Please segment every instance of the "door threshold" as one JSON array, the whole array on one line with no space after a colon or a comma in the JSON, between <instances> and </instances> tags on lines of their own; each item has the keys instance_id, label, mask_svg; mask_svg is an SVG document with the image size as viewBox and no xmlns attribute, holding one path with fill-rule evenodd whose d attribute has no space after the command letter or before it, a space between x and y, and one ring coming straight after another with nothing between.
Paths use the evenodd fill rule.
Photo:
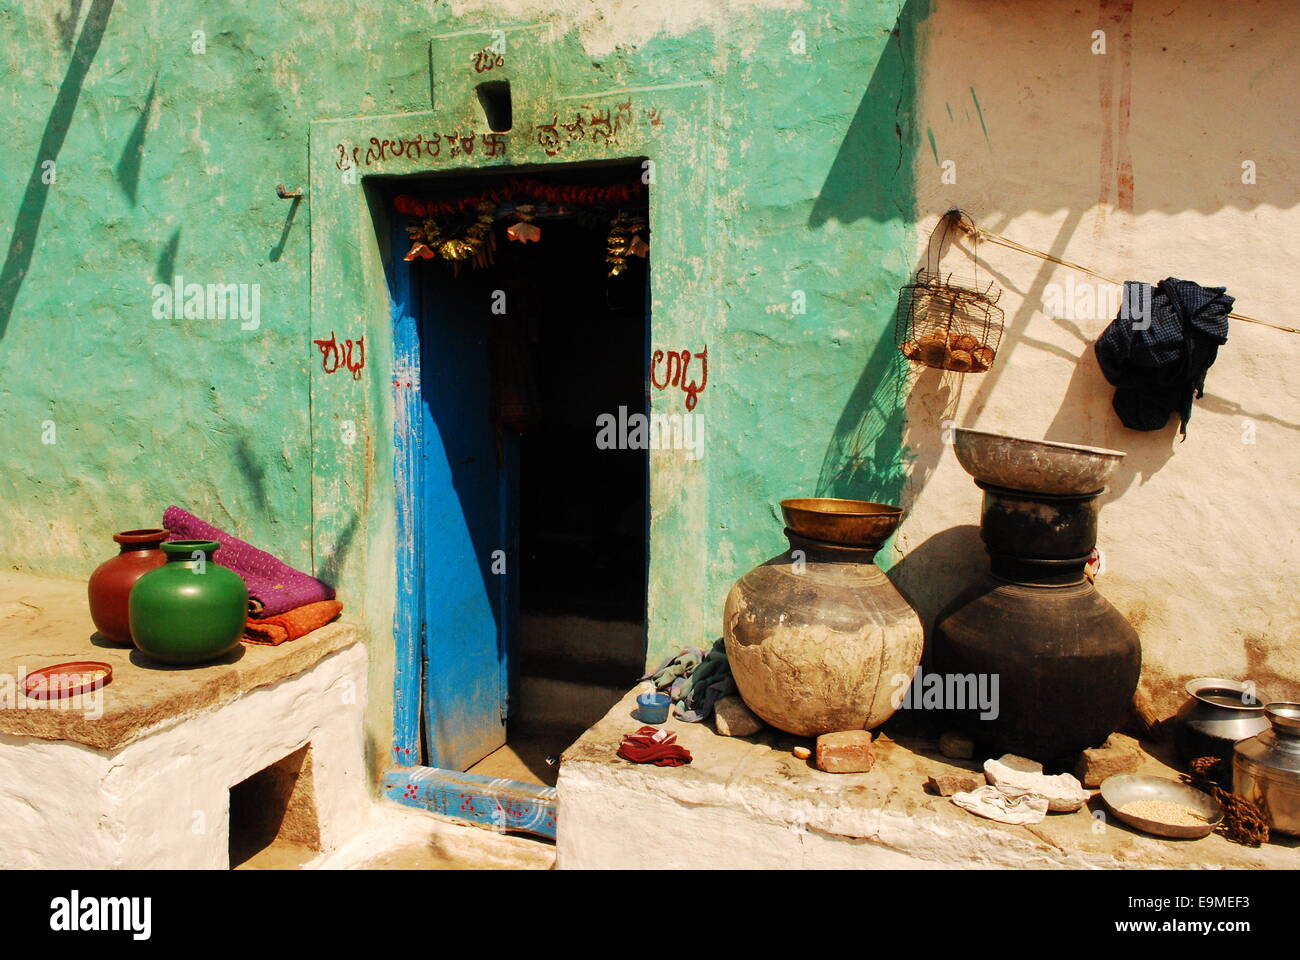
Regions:
<instances>
[{"instance_id":1,"label":"door threshold","mask_svg":"<svg viewBox=\"0 0 1300 960\"><path fill-rule=\"evenodd\" d=\"M381 786L382 795L401 804L448 817L490 827L497 832L523 833L555 840L558 808L556 789L513 780L438 768L416 766L391 770L384 775Z\"/></svg>"}]
</instances>

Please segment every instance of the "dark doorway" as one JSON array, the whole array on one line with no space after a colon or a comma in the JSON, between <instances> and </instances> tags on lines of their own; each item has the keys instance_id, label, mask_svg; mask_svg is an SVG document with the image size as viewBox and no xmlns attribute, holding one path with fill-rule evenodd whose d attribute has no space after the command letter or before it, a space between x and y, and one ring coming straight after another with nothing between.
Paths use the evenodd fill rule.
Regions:
<instances>
[{"instance_id":1,"label":"dark doorway","mask_svg":"<svg viewBox=\"0 0 1300 960\"><path fill-rule=\"evenodd\" d=\"M442 209L496 190L491 232L496 247L459 262L442 256L411 261L420 325L425 471L421 497L426 615L424 725L430 763L492 776L553 785L558 753L625 693L644 666L648 540L648 459L644 449L600 449L596 442L598 416L626 417L646 411L649 257L627 256L614 277L608 259L612 216L646 219L645 193L639 189L641 164L637 162L499 177L482 175L403 182L400 191ZM518 189L522 178L565 189L571 201L539 202ZM602 186L638 184L633 201L592 202ZM509 228L524 221L541 231L532 243L510 239ZM499 694L506 725L493 745L490 713ZM501 667L496 686L490 681L494 663ZM460 224L483 212L476 206ZM399 232L411 221L399 216Z\"/></svg>"}]
</instances>

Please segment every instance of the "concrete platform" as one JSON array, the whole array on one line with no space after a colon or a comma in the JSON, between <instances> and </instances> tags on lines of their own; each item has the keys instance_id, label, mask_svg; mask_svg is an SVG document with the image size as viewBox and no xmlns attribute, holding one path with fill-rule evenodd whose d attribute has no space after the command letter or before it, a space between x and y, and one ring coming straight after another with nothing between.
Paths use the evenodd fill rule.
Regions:
<instances>
[{"instance_id":1,"label":"concrete platform","mask_svg":"<svg viewBox=\"0 0 1300 960\"><path fill-rule=\"evenodd\" d=\"M0 571L0 702L0 734L72 741L101 750L117 750L145 732L196 711L223 705L258 687L269 686L296 675L359 639L354 625L334 622L297 640L277 647L245 645L217 663L185 667L166 666L149 660L134 649L115 645L97 635L89 614L85 581L54 579ZM92 660L110 663L114 677L102 691L102 716L74 701L68 708L34 709L21 692L21 678L42 667L74 660Z\"/></svg>"},{"instance_id":2,"label":"concrete platform","mask_svg":"<svg viewBox=\"0 0 1300 960\"><path fill-rule=\"evenodd\" d=\"M233 799L238 793L240 808L275 816L270 832L324 853L339 847L364 824L370 805L363 741L367 657L355 625L337 622L280 647L245 646L218 663L182 668L162 667L132 650L110 645L93 635L83 581L57 580L0 573L0 824L0 868L226 868L230 863ZM112 682L97 692L63 701L32 701L22 693L21 676L43 666L69 660L100 660L114 666Z\"/></svg>"},{"instance_id":3,"label":"concrete platform","mask_svg":"<svg viewBox=\"0 0 1300 960\"><path fill-rule=\"evenodd\" d=\"M716 869L857 868L1294 868L1300 865L1300 842L1288 839L1253 850L1215 835L1196 841L1163 840L1134 831L1111 817L1098 796L1076 813L1054 814L1035 826L1013 826L982 819L922 789L929 776L980 771L980 764L946 760L933 742L878 739L876 768L865 774L827 774L790 754L795 745L812 743L768 729L754 738L720 738L708 724L686 724L671 719L665 725L693 755L693 763L675 769L633 764L615 756L621 738L641 725L634 717L634 695L630 693L563 755L558 781L559 811L556 866L561 869L676 868ZM1153 747L1144 772L1177 778L1177 771L1159 759Z\"/></svg>"}]
</instances>

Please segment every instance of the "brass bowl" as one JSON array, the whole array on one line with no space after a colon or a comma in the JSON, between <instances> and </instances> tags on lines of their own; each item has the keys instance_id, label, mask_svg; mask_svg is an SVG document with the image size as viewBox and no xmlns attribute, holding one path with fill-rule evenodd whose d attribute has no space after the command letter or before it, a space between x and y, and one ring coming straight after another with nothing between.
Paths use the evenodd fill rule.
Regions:
<instances>
[{"instance_id":1,"label":"brass bowl","mask_svg":"<svg viewBox=\"0 0 1300 960\"><path fill-rule=\"evenodd\" d=\"M848 546L878 549L898 527L902 518L902 508L886 504L848 499L824 498L794 498L781 501L781 508L787 527L795 533L811 539Z\"/></svg>"}]
</instances>

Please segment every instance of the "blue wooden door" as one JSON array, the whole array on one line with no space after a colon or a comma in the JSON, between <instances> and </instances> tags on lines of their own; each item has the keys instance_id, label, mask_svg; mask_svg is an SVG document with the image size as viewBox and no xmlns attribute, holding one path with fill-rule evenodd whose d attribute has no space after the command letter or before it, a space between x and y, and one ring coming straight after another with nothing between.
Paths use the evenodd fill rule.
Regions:
<instances>
[{"instance_id":1,"label":"blue wooden door","mask_svg":"<svg viewBox=\"0 0 1300 960\"><path fill-rule=\"evenodd\" d=\"M415 298L419 312L422 459L418 500L422 543L423 655L423 721L426 764L440 768L464 770L504 744L507 706L509 638L513 624L514 500L516 442L511 436L498 440L490 418L489 302L473 288L449 279L442 268L415 266Z\"/></svg>"}]
</instances>

